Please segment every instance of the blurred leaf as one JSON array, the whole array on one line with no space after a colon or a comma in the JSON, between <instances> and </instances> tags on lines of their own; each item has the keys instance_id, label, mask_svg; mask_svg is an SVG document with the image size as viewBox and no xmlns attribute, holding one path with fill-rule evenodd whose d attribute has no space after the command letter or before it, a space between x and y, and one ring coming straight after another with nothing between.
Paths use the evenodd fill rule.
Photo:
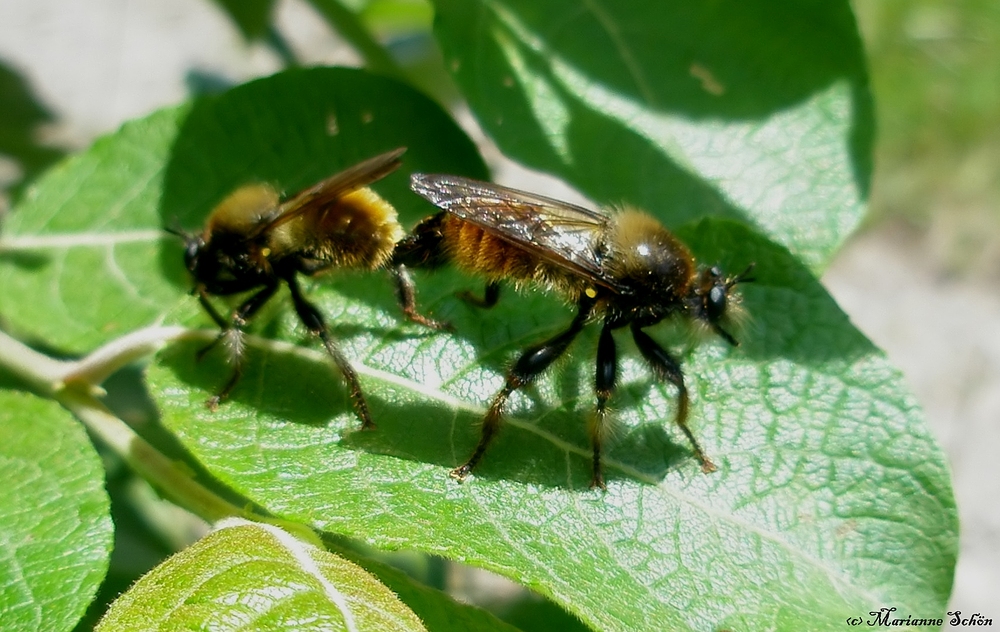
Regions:
<instances>
[{"instance_id":1,"label":"blurred leaf","mask_svg":"<svg viewBox=\"0 0 1000 632\"><path fill-rule=\"evenodd\" d=\"M351 69L291 70L125 124L118 133L98 140L89 151L68 160L47 174L11 217L0 240L0 296L4 297L3 315L11 329L73 352L82 352L129 331L165 319L174 322L208 324L188 292L193 284L184 268L181 241L162 228L180 226L193 231L201 227L213 206L239 185L254 181L270 182L292 193L359 161L399 146L409 146L402 169L374 186L396 206L406 227L433 208L408 191L408 173L412 170L460 172L481 178L486 172L474 146L440 107L410 88L393 81ZM384 321L396 322L397 311L386 279L383 300Z\"/></svg>"},{"instance_id":2,"label":"blurred leaf","mask_svg":"<svg viewBox=\"0 0 1000 632\"><path fill-rule=\"evenodd\" d=\"M1000 3L981 0L957 0L949 3L936 0L861 0L855 3L870 59L872 89L878 101L877 172L871 205L878 221L902 219L906 225L928 234L933 265L943 274L955 276L995 275L1000 269L1000 176L1000 65L993 62L1000 57Z\"/></svg>"},{"instance_id":3,"label":"blurred leaf","mask_svg":"<svg viewBox=\"0 0 1000 632\"><path fill-rule=\"evenodd\" d=\"M366 69L395 78L404 78L404 74L396 62L389 53L372 35L360 19L357 9L340 0L309 0L311 5L341 37L352 46L364 60Z\"/></svg>"},{"instance_id":4,"label":"blurred leaf","mask_svg":"<svg viewBox=\"0 0 1000 632\"><path fill-rule=\"evenodd\" d=\"M365 312L359 304L320 298L363 382L379 430L361 434L337 375L323 353L276 341L254 340L245 377L229 401L213 415L203 405L228 371L217 356L195 362L197 344L177 346L163 353L148 375L166 424L220 479L272 511L385 548L412 547L492 570L544 594L598 630L841 629L845 619L889 602L908 612L941 613L947 602L957 547L957 521L947 468L900 376L852 325L810 273L785 250L728 221L706 221L681 233L703 258L737 270L747 259L758 262L758 282L745 287L745 305L753 320L738 351L707 343L682 357L694 397L692 425L721 471L703 476L672 420L674 390L655 383L624 338L617 408L621 434L607 452L608 493L588 492L590 454L584 421L593 405L590 390L596 336L589 329L575 345L576 357L513 399L511 419L471 481L460 486L446 472L472 451L486 404L502 383L503 372L516 350L564 328L570 313L546 296L509 297L491 312L478 312L441 293L463 286L445 274L423 287L437 313L454 321L461 337L363 330ZM268 333L278 340L297 341L301 335L292 318L284 317ZM339 292L360 298L369 280L338 282Z\"/></svg>"},{"instance_id":5,"label":"blurred leaf","mask_svg":"<svg viewBox=\"0 0 1000 632\"><path fill-rule=\"evenodd\" d=\"M262 39L267 35L271 22L271 17L273 13L274 0L214 0L229 16L237 26L245 38L250 41Z\"/></svg>"},{"instance_id":6,"label":"blurred leaf","mask_svg":"<svg viewBox=\"0 0 1000 632\"><path fill-rule=\"evenodd\" d=\"M736 0L706 3L646 1L638 2L495 0L436 0L435 30L446 60L477 118L504 153L532 167L557 174L600 203L630 203L662 215L672 227L706 214L740 218L789 248L815 271L821 269L862 218L870 180L873 115L859 36L847 0L813 0L789 3Z\"/></svg>"},{"instance_id":7,"label":"blurred leaf","mask_svg":"<svg viewBox=\"0 0 1000 632\"><path fill-rule=\"evenodd\" d=\"M407 32L419 31L429 33L433 16L433 9L427 0L375 0L366 4L359 12L363 16L365 23L371 25L376 31Z\"/></svg>"},{"instance_id":8,"label":"blurred leaf","mask_svg":"<svg viewBox=\"0 0 1000 632\"><path fill-rule=\"evenodd\" d=\"M418 616L425 627L431 632L516 632L516 629L504 623L488 612L471 605L459 603L444 593L415 581L399 570L348 551L335 551L366 570L389 588Z\"/></svg>"},{"instance_id":9,"label":"blurred leaf","mask_svg":"<svg viewBox=\"0 0 1000 632\"><path fill-rule=\"evenodd\" d=\"M562 632L584 632L590 629L577 619L551 602L531 593L527 593L518 600L504 604L498 608L500 616L524 632L548 632L552 630L558 630Z\"/></svg>"},{"instance_id":10,"label":"blurred leaf","mask_svg":"<svg viewBox=\"0 0 1000 632\"><path fill-rule=\"evenodd\" d=\"M56 404L25 394L0 390L0 478L4 483L0 488L0 604L4 629L25 631L36 630L47 632L73 629L97 591L107 569L113 536L108 497L104 489L102 464L81 426Z\"/></svg>"},{"instance_id":11,"label":"blurred leaf","mask_svg":"<svg viewBox=\"0 0 1000 632\"><path fill-rule=\"evenodd\" d=\"M7 155L17 162L22 172L12 188L17 192L21 183L29 181L62 156L64 152L58 149L42 145L37 138L38 126L53 120L52 114L41 104L37 101L26 81L15 71L0 62L0 155Z\"/></svg>"},{"instance_id":12,"label":"blurred leaf","mask_svg":"<svg viewBox=\"0 0 1000 632\"><path fill-rule=\"evenodd\" d=\"M342 558L309 545L274 527L242 523L215 532L171 558L145 576L113 604L95 630L104 631L135 629L290 630L372 630L425 630L420 621L391 591L362 569Z\"/></svg>"}]
</instances>

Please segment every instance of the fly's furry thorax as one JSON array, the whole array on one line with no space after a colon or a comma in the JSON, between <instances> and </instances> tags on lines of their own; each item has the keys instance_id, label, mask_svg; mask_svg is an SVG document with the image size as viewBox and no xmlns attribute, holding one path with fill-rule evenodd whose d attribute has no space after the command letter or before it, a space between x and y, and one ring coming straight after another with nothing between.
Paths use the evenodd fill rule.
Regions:
<instances>
[{"instance_id":1,"label":"fly's furry thorax","mask_svg":"<svg viewBox=\"0 0 1000 632\"><path fill-rule=\"evenodd\" d=\"M279 194L272 186L260 183L242 185L226 197L214 208L209 217L203 238L208 243L216 232L240 234L246 236L275 216L279 205Z\"/></svg>"},{"instance_id":2,"label":"fly's furry thorax","mask_svg":"<svg viewBox=\"0 0 1000 632\"><path fill-rule=\"evenodd\" d=\"M404 236L394 207L372 190L366 187L341 196L333 203L312 209L298 217L276 227L271 237L271 248L276 253L296 252L309 258L325 262L331 267L376 269L386 264L391 257L394 246Z\"/></svg>"},{"instance_id":3,"label":"fly's furry thorax","mask_svg":"<svg viewBox=\"0 0 1000 632\"><path fill-rule=\"evenodd\" d=\"M608 229L607 242L607 265L613 276L624 285L634 289L635 293L657 301L676 301L688 293L695 267L694 260L688 248L653 217L636 209L624 208L613 215Z\"/></svg>"}]
</instances>

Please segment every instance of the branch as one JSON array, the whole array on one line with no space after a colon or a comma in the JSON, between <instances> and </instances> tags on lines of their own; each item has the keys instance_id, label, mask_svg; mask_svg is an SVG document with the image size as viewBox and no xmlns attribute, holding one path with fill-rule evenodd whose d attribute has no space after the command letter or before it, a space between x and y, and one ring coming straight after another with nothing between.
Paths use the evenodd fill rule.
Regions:
<instances>
[{"instance_id":1,"label":"branch","mask_svg":"<svg viewBox=\"0 0 1000 632\"><path fill-rule=\"evenodd\" d=\"M120 368L156 351L169 342L182 339L215 337L212 333L176 327L153 326L139 330L108 343L80 360L70 361L53 360L0 331L0 364L22 379L40 395L54 399L66 408L85 424L88 430L140 475L173 502L211 523L227 517L242 517L279 526L312 543L322 546L314 532L304 525L257 514L229 502L195 481L185 466L170 459L141 437L127 424L108 410L95 396L105 392L100 387L101 382Z\"/></svg>"},{"instance_id":2,"label":"branch","mask_svg":"<svg viewBox=\"0 0 1000 632\"><path fill-rule=\"evenodd\" d=\"M337 0L309 0L310 4L325 18L329 25L355 48L363 58L367 69L395 78L405 79L405 73L399 65L382 45L374 39L357 15L342 4Z\"/></svg>"}]
</instances>

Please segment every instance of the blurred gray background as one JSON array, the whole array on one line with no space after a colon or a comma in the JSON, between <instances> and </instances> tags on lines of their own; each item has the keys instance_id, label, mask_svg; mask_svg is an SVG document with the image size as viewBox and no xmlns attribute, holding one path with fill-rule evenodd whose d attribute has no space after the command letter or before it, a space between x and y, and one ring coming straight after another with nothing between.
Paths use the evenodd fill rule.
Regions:
<instances>
[{"instance_id":1,"label":"blurred gray background","mask_svg":"<svg viewBox=\"0 0 1000 632\"><path fill-rule=\"evenodd\" d=\"M878 111L879 135L870 219L837 258L822 280L855 324L903 370L951 464L961 521L961 549L951 608L1000 619L1000 361L1000 4L994 0L856 0L854 4L868 52ZM280 70L284 62L271 46L248 43L221 9L209 0L91 0L86 3L51 0L0 0L0 64L19 74L42 107L36 139L61 150L83 149L98 135L114 131L123 121L187 99L193 89L232 84ZM304 64L360 64L355 54L303 0L279 0L275 24L294 55ZM483 137L467 114L458 116L472 137L486 144L485 154L499 181L570 200L579 197L561 183L506 162ZM456 576L454 590L471 598L485 580L492 592L502 588L467 571ZM0 190L20 179L24 171L0 153ZM430 8L419 0L394 3L407 6L411 21L429 20ZM392 37L392 22L372 11L364 13L383 37ZM59 152L31 157L39 170Z\"/></svg>"}]
</instances>

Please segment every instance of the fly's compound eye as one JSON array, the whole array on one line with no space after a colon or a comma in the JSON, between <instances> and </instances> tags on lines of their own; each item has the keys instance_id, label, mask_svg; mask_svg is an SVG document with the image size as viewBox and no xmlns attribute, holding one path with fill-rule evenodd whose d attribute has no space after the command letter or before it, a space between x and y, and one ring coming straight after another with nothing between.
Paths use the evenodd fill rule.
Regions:
<instances>
[{"instance_id":1,"label":"fly's compound eye","mask_svg":"<svg viewBox=\"0 0 1000 632\"><path fill-rule=\"evenodd\" d=\"M204 244L201 239L191 239L186 242L184 257L186 268L192 272L197 268L198 256Z\"/></svg>"},{"instance_id":2,"label":"fly's compound eye","mask_svg":"<svg viewBox=\"0 0 1000 632\"><path fill-rule=\"evenodd\" d=\"M724 283L718 283L713 286L708 294L705 307L708 318L711 322L715 322L721 318L726 311L728 289Z\"/></svg>"},{"instance_id":3,"label":"fly's compound eye","mask_svg":"<svg viewBox=\"0 0 1000 632\"><path fill-rule=\"evenodd\" d=\"M717 266L713 266L702 273L700 284L701 307L700 305L701 317L711 323L715 323L721 319L725 313L727 306L727 300L730 286L723 277L721 269Z\"/></svg>"}]
</instances>

